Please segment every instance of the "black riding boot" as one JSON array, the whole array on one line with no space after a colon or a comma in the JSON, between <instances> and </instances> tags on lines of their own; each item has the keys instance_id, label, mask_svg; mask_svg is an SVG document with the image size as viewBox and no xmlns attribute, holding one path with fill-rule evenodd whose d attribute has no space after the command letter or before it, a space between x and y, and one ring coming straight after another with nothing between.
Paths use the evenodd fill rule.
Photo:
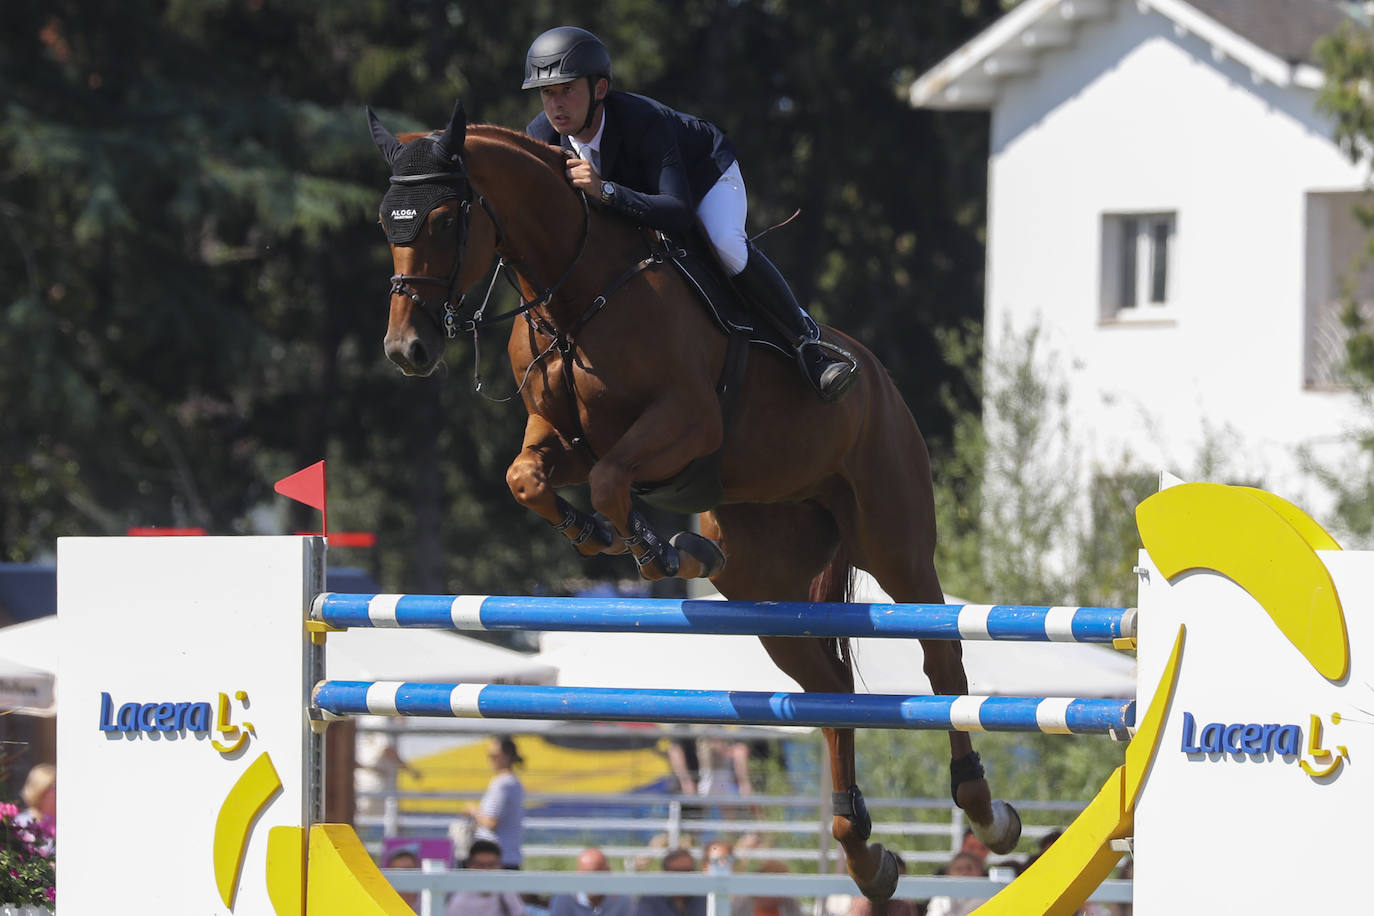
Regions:
<instances>
[{"instance_id":1,"label":"black riding boot","mask_svg":"<svg viewBox=\"0 0 1374 916\"><path fill-rule=\"evenodd\" d=\"M746 267L732 280L747 302L765 316L793 344L803 374L824 401L833 401L842 396L857 378L858 365L851 355L833 345L820 340L819 328L797 301L782 275L760 250L750 244Z\"/></svg>"}]
</instances>

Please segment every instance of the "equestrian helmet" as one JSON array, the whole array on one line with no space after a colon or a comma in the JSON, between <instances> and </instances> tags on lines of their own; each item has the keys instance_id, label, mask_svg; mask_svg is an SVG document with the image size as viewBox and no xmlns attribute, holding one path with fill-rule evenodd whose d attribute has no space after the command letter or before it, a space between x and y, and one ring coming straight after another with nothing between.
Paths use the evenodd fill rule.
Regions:
<instances>
[{"instance_id":1,"label":"equestrian helmet","mask_svg":"<svg viewBox=\"0 0 1374 916\"><path fill-rule=\"evenodd\" d=\"M548 30L536 38L527 52L522 90L569 82L582 76L611 78L611 57L605 45L592 33L584 29L564 26Z\"/></svg>"}]
</instances>

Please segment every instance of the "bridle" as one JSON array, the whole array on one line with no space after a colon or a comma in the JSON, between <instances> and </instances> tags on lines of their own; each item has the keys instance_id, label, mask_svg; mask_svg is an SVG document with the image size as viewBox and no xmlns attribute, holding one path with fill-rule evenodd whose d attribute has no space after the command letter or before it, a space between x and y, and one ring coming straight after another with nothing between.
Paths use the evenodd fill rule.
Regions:
<instances>
[{"instance_id":1,"label":"bridle","mask_svg":"<svg viewBox=\"0 0 1374 916\"><path fill-rule=\"evenodd\" d=\"M590 213L585 194L578 194L583 209L583 227L578 249L571 263L558 280L529 300L521 294L522 306L489 318L483 316L495 282L495 275L481 305L470 319L460 320L459 313L466 299L467 290L457 290L458 276L462 269L471 222L473 188L461 156L455 171L390 177L391 184L406 186L425 184L457 184L462 186L459 225L457 229L458 253L447 278L409 274L395 274L390 277L392 295L405 295L450 339L455 339L460 332L473 332L486 325L496 323L548 304L573 272L585 252L590 229ZM486 197L478 194L477 201L491 219L496 235L495 249L500 256L496 268L498 276L508 266L527 279L535 276L528 266L500 254L505 237L499 217ZM444 303L437 307L412 287L412 283L436 285L446 292Z\"/></svg>"},{"instance_id":2,"label":"bridle","mask_svg":"<svg viewBox=\"0 0 1374 916\"><path fill-rule=\"evenodd\" d=\"M471 217L472 197L471 183L460 161L459 170L452 172L440 172L390 177L390 184L401 186L410 186L426 184L460 184L463 188L460 205L461 223L458 230L459 244L458 255L447 278L399 273L391 276L390 295L405 295L450 339L456 336L456 307L451 303L462 264ZM437 285L447 293L443 305L437 308L409 284L413 283ZM494 225L499 225L484 198L478 200L493 218ZM460 293L459 304L463 301Z\"/></svg>"},{"instance_id":3,"label":"bridle","mask_svg":"<svg viewBox=\"0 0 1374 916\"><path fill-rule=\"evenodd\" d=\"M458 250L453 266L446 278L415 274L395 274L390 277L390 295L405 295L436 327L448 340L456 339L460 333L472 334L475 354L474 390L481 392L480 359L480 330L524 314L529 321L531 311L548 305L576 268L585 253L590 233L590 210L585 193L576 194L582 206L583 225L577 252L559 279L530 298L526 298L513 273L538 287L534 271L525 264L502 253L505 236L500 219L485 196L477 195L476 200L491 220L495 233L495 248L498 258L482 302L468 319L460 318L469 291L458 289L458 278L464 262L471 221L474 190L461 155L455 170L391 177L390 183L407 186L425 184L456 184L462 187L457 230ZM485 314L497 281L504 274L522 301L520 306L493 316ZM543 335L555 337L554 343L536 358L536 363L555 348L562 349L568 335L558 331L546 320L530 321ZM443 303L437 306L418 292L411 284L426 284L439 287L446 294ZM516 392L523 388L529 374L529 369ZM582 325L590 315L584 315L576 324Z\"/></svg>"}]
</instances>

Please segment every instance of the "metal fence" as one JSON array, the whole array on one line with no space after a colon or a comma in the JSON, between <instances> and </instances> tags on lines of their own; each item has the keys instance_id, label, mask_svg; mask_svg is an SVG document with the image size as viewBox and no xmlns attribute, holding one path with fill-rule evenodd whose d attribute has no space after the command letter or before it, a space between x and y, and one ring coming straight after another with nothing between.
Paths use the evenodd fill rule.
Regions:
<instances>
[{"instance_id":1,"label":"metal fence","mask_svg":"<svg viewBox=\"0 0 1374 916\"><path fill-rule=\"evenodd\" d=\"M626 870L658 866L657 858L666 848L684 847L700 855L703 846L715 837L757 836L758 845L740 845L735 854L741 860L778 859L792 864L795 870L829 874L842 869L842 857L832 838L829 792L822 796L755 796L526 794L526 804L535 811L524 818L525 842L521 849L526 860L572 860L589 845L599 846L609 859L623 861ZM866 799L873 822L873 835L895 846L907 864L945 865L960 848L967 825L962 811L945 799L874 799ZM354 821L365 843L375 853L386 836L445 836L456 819L454 814L401 811L404 801L440 802L457 810L464 803L479 799L480 793L360 793L358 798L380 800L383 814L359 814ZM1071 822L1084 805L1075 801L1014 801L1023 819L1023 836L1034 841ZM596 814L539 814L539 808L571 806L596 810ZM1018 855L989 857L989 865L1025 857Z\"/></svg>"},{"instance_id":2,"label":"metal fence","mask_svg":"<svg viewBox=\"0 0 1374 916\"><path fill-rule=\"evenodd\" d=\"M442 869L429 862L424 869L388 870L383 873L399 892L420 892L419 913L423 916L441 916L446 895L461 891L504 892L531 894L615 894L627 896L656 895L707 896L709 916L730 916L730 897L753 896L789 897L812 901L809 911L818 916L825 911L824 901L832 895L851 896L855 890L850 878L840 875L806 875L669 873L661 872L636 874ZM908 900L928 900L939 895L967 899L988 899L1008 884L1005 880L924 876L901 878L894 898ZM1104 882L1088 899L1099 902L1129 902L1132 898L1131 881L1111 880Z\"/></svg>"}]
</instances>

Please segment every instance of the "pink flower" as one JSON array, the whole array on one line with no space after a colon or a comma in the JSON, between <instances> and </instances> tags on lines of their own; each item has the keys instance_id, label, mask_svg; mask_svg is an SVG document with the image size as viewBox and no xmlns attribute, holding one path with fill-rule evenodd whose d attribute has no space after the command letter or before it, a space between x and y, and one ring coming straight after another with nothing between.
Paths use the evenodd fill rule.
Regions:
<instances>
[{"instance_id":1,"label":"pink flower","mask_svg":"<svg viewBox=\"0 0 1374 916\"><path fill-rule=\"evenodd\" d=\"M18 813L18 809L16 805L12 803L6 803L0 802L0 817L6 818L15 817Z\"/></svg>"}]
</instances>

